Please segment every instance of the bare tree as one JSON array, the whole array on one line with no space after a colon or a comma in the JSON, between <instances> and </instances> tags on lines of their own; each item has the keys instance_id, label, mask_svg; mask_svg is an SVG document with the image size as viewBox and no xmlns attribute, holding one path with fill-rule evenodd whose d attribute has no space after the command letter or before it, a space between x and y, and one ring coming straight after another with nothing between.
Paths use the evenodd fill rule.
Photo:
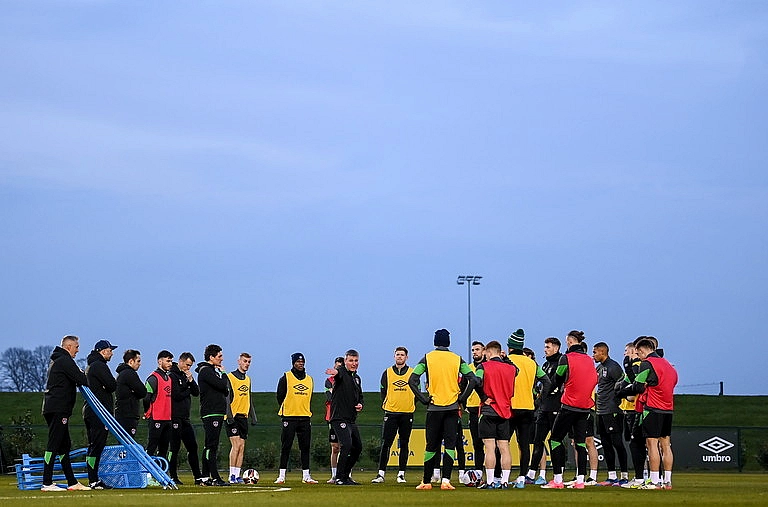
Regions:
<instances>
[{"instance_id":1,"label":"bare tree","mask_svg":"<svg viewBox=\"0 0 768 507\"><path fill-rule=\"evenodd\" d=\"M31 351L32 359L29 370L29 382L30 390L40 392L45 390L47 379L47 374L50 362L50 355L54 347L43 345L37 347Z\"/></svg>"},{"instance_id":2,"label":"bare tree","mask_svg":"<svg viewBox=\"0 0 768 507\"><path fill-rule=\"evenodd\" d=\"M10 391L21 392L29 391L29 375L28 368L33 361L32 352L26 349L19 347L11 347L3 352L0 356L0 373L5 385Z\"/></svg>"}]
</instances>

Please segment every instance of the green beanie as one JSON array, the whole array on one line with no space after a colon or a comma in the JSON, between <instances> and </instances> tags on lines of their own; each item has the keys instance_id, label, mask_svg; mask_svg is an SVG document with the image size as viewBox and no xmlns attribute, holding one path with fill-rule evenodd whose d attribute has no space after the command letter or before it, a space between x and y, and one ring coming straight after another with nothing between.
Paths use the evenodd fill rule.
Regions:
<instances>
[{"instance_id":1,"label":"green beanie","mask_svg":"<svg viewBox=\"0 0 768 507\"><path fill-rule=\"evenodd\" d=\"M523 329L518 329L511 334L507 341L508 348L513 349L521 350L524 346L524 338L525 334Z\"/></svg>"}]
</instances>

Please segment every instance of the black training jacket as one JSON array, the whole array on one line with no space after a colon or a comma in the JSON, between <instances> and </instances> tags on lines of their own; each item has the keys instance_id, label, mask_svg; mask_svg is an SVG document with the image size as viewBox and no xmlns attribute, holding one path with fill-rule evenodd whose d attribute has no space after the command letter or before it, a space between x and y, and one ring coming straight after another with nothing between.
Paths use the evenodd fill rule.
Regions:
<instances>
[{"instance_id":1,"label":"black training jacket","mask_svg":"<svg viewBox=\"0 0 768 507\"><path fill-rule=\"evenodd\" d=\"M67 350L57 345L51 354L42 412L44 414L56 413L71 416L76 400L77 386L87 385L87 379Z\"/></svg>"},{"instance_id":2,"label":"black training jacket","mask_svg":"<svg viewBox=\"0 0 768 507\"><path fill-rule=\"evenodd\" d=\"M213 415L221 415L226 416L227 412L227 395L229 391L229 381L224 373L217 370L209 362L199 362L195 370L198 374L198 380L200 395L200 412L201 418Z\"/></svg>"},{"instance_id":3,"label":"black training jacket","mask_svg":"<svg viewBox=\"0 0 768 507\"><path fill-rule=\"evenodd\" d=\"M189 420L190 416L191 402L191 396L198 397L200 393L199 387L193 377L192 381L188 381L186 374L178 368L178 363L174 362L169 373L172 383L172 418L175 420Z\"/></svg>"},{"instance_id":4,"label":"black training jacket","mask_svg":"<svg viewBox=\"0 0 768 507\"><path fill-rule=\"evenodd\" d=\"M108 367L108 363L100 353L94 350L88 355L87 360L88 366L86 367L85 374L88 382L88 386L95 396L110 414L114 414L114 407L113 394L116 389L116 380ZM83 417L97 417L87 402L83 404Z\"/></svg>"},{"instance_id":5,"label":"black training jacket","mask_svg":"<svg viewBox=\"0 0 768 507\"><path fill-rule=\"evenodd\" d=\"M137 372L126 363L120 363L117 368L115 414L115 418L130 419L134 419L138 420L140 418L139 403L146 396L147 392L145 384L140 378Z\"/></svg>"}]
</instances>

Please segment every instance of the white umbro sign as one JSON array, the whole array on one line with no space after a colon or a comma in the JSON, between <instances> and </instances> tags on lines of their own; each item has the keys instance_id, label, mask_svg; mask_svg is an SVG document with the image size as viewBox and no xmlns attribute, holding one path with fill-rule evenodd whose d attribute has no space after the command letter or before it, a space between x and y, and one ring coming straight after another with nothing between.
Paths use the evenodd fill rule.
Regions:
<instances>
[{"instance_id":1,"label":"white umbro sign","mask_svg":"<svg viewBox=\"0 0 768 507\"><path fill-rule=\"evenodd\" d=\"M702 448L714 454L712 455L702 455L702 461L706 462L731 461L731 456L721 456L720 454L734 447L735 444L718 436L715 436L697 444Z\"/></svg>"}]
</instances>

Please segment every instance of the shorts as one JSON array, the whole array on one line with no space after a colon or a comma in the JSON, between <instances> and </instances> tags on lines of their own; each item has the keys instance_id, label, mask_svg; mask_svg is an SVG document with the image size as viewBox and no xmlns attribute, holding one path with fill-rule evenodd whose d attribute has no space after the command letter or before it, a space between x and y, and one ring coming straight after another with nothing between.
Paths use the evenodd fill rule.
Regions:
<instances>
[{"instance_id":1,"label":"shorts","mask_svg":"<svg viewBox=\"0 0 768 507\"><path fill-rule=\"evenodd\" d=\"M586 413L586 419L585 436L586 438L590 437L594 437L595 433L595 413L593 409ZM574 437L573 429L569 429L568 434L569 438L573 439Z\"/></svg>"},{"instance_id":2,"label":"shorts","mask_svg":"<svg viewBox=\"0 0 768 507\"><path fill-rule=\"evenodd\" d=\"M246 440L248 435L248 418L241 416L235 416L231 423L226 423L226 433L229 438L235 437L239 437L244 440Z\"/></svg>"},{"instance_id":3,"label":"shorts","mask_svg":"<svg viewBox=\"0 0 768 507\"><path fill-rule=\"evenodd\" d=\"M338 438L334 429L332 425L329 422L329 435L328 439L329 443L338 443Z\"/></svg>"},{"instance_id":4,"label":"shorts","mask_svg":"<svg viewBox=\"0 0 768 507\"><path fill-rule=\"evenodd\" d=\"M621 411L617 413L603 414L597 416L598 429L597 434L603 437L616 433L622 433L624 429L624 415Z\"/></svg>"},{"instance_id":5,"label":"shorts","mask_svg":"<svg viewBox=\"0 0 768 507\"><path fill-rule=\"evenodd\" d=\"M669 437L671 434L673 413L663 413L646 410L641 416L641 424L643 437L648 438L662 438Z\"/></svg>"},{"instance_id":6,"label":"shorts","mask_svg":"<svg viewBox=\"0 0 768 507\"><path fill-rule=\"evenodd\" d=\"M478 434L481 439L510 440L511 436L511 432L509 420L498 416L481 414L478 423Z\"/></svg>"}]
</instances>

